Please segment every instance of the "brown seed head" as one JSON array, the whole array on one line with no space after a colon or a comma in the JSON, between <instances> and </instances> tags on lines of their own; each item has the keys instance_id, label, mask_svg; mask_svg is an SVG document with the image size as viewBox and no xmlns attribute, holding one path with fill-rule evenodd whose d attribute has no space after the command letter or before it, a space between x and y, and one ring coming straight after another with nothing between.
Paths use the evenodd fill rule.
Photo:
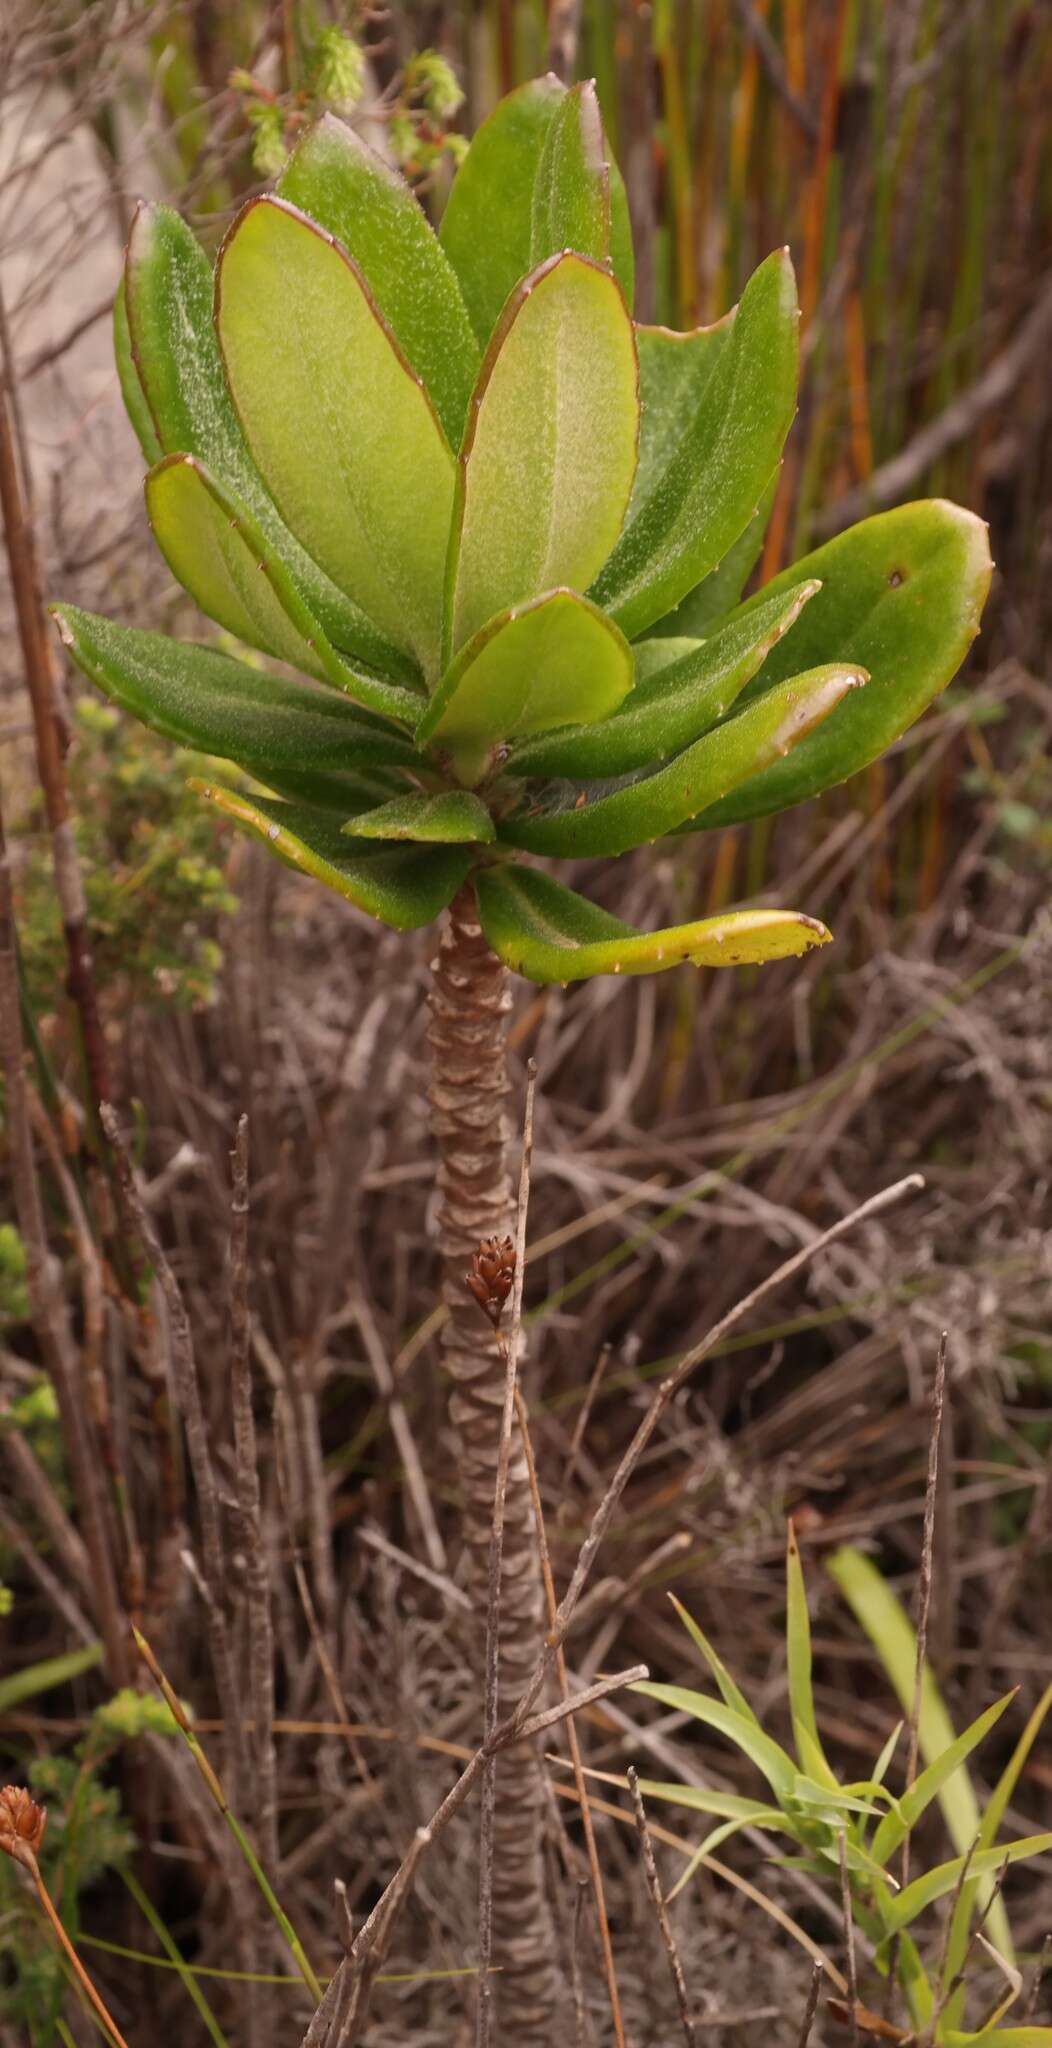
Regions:
<instances>
[{"instance_id":1,"label":"brown seed head","mask_svg":"<svg viewBox=\"0 0 1052 2048\"><path fill-rule=\"evenodd\" d=\"M471 1270L465 1277L465 1284L495 1329L498 1325L514 1282L516 1259L515 1247L510 1235L502 1238L490 1237L481 1241L474 1255Z\"/></svg>"},{"instance_id":2,"label":"brown seed head","mask_svg":"<svg viewBox=\"0 0 1052 2048\"><path fill-rule=\"evenodd\" d=\"M0 1789L0 1849L20 1860L24 1860L23 1851L28 1849L34 1856L41 1846L46 1820L46 1809L37 1804L25 1788L8 1785Z\"/></svg>"}]
</instances>

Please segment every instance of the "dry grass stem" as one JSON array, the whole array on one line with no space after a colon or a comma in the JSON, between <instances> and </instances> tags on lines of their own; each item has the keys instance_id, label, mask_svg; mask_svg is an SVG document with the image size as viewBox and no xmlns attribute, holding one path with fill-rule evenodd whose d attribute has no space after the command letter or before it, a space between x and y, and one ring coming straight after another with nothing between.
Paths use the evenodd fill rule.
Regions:
<instances>
[{"instance_id":1,"label":"dry grass stem","mask_svg":"<svg viewBox=\"0 0 1052 2048\"><path fill-rule=\"evenodd\" d=\"M674 1989L680 2022L687 2048L696 2048L697 2034L690 2012L688 1993L682 1965L662 1889L637 1772L630 1765L627 1775L640 1842L647 1888L657 1919Z\"/></svg>"}]
</instances>

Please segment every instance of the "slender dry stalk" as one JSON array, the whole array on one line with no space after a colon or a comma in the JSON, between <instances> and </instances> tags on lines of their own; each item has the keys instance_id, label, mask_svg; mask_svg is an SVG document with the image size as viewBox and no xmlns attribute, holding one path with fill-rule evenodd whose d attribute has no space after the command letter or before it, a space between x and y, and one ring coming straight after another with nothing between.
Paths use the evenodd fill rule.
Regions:
<instances>
[{"instance_id":1,"label":"slender dry stalk","mask_svg":"<svg viewBox=\"0 0 1052 2048\"><path fill-rule=\"evenodd\" d=\"M401 1458L409 1500L412 1505L432 1570L440 1574L446 1570L446 1553L433 1509L422 1462L418 1451L405 1404L397 1390L397 1383L381 1339L371 1307L365 1295L358 1291L351 1305L361 1333L370 1367L380 1396L385 1406L392 1436Z\"/></svg>"},{"instance_id":2,"label":"slender dry stalk","mask_svg":"<svg viewBox=\"0 0 1052 2048\"><path fill-rule=\"evenodd\" d=\"M936 1511L939 1476L939 1456L945 1397L948 1333L943 1330L939 1341L933 1386L922 1542L917 1593L917 1639L913 1697L909 1719L905 1790L909 1790L915 1782L919 1759L920 1723L932 1590ZM908 1830L902 1846L901 1882L904 1889L909 1882L910 1862L910 1835Z\"/></svg>"},{"instance_id":3,"label":"slender dry stalk","mask_svg":"<svg viewBox=\"0 0 1052 2048\"><path fill-rule=\"evenodd\" d=\"M1032 2023L1036 2013L1042 1982L1052 1954L1052 1933L1045 1935L1031 1981L1021 2016L1023 2025Z\"/></svg>"},{"instance_id":4,"label":"slender dry stalk","mask_svg":"<svg viewBox=\"0 0 1052 2048\"><path fill-rule=\"evenodd\" d=\"M620 1997L602 1874L591 1811L588 1801L582 1755L575 1722L571 1719L566 1722L567 1741L574 1778L578 1789L589 1877L594 1898L605 1977L616 2044L623 2048L625 2039ZM538 1544L550 1626L554 1626L557 1613L557 1601L542 1504L526 1406L520 1390L516 1388L516 1409L528 1468ZM562 1699L569 1696L569 1680L564 1650L560 1647L556 1654L556 1673Z\"/></svg>"},{"instance_id":5,"label":"slender dry stalk","mask_svg":"<svg viewBox=\"0 0 1052 2048\"><path fill-rule=\"evenodd\" d=\"M583 1977L580 1952L584 1902L588 1883L587 1878L581 1878L578 1882L575 1896L570 1949L571 1985L574 2010L576 2048L586 2048L586 2012ZM588 1807L588 1801L584 1798L581 1805L582 1815Z\"/></svg>"},{"instance_id":6,"label":"slender dry stalk","mask_svg":"<svg viewBox=\"0 0 1052 2048\"><path fill-rule=\"evenodd\" d=\"M248 1632L249 1696L253 1716L251 1785L253 1818L263 1866L276 1875L279 1865L276 1756L273 1733L274 1703L274 1641L266 1537L262 1518L250 1351L251 1326L248 1295L249 1131L247 1115L240 1115L233 1147L230 1256L230 1378L236 1473L236 1493L244 1537Z\"/></svg>"},{"instance_id":7,"label":"slender dry stalk","mask_svg":"<svg viewBox=\"0 0 1052 2048\"><path fill-rule=\"evenodd\" d=\"M639 1837L648 1892L656 1915L675 1993L679 2018L687 2048L696 2048L697 2035L690 2013L686 1982L674 1934L664 1898L637 1773L633 1765L627 1771Z\"/></svg>"},{"instance_id":8,"label":"slender dry stalk","mask_svg":"<svg viewBox=\"0 0 1052 2048\"><path fill-rule=\"evenodd\" d=\"M92 1576L92 1597L105 1647L108 1673L115 1687L127 1683L129 1665L126 1634L99 1475L99 1461L84 1400L80 1364L61 1283L50 1257L34 1151L21 1029L10 865L0 816L0 1062L3 1070L9 1158L17 1221L25 1253L27 1287L35 1330L55 1389L71 1476Z\"/></svg>"},{"instance_id":9,"label":"slender dry stalk","mask_svg":"<svg viewBox=\"0 0 1052 2048\"><path fill-rule=\"evenodd\" d=\"M112 1149L122 1193L146 1255L160 1285L167 1312L174 1383L182 1417L198 1501L202 1535L203 1577L209 1596L206 1609L211 1657L225 1725L224 1775L229 1785L232 1804L238 1804L246 1781L247 1763L242 1707L226 1610L226 1567L217 1484L202 1401L191 1327L183 1296L135 1180L134 1168L114 1110L107 1101L99 1104L100 1121Z\"/></svg>"},{"instance_id":10,"label":"slender dry stalk","mask_svg":"<svg viewBox=\"0 0 1052 2048\"><path fill-rule=\"evenodd\" d=\"M850 1885L846 1857L846 1835L842 1830L839 1836L839 1866L840 1896L846 1959L846 1969L848 1984L848 2018L853 2048L859 2048L859 2014L855 1944L855 1933Z\"/></svg>"},{"instance_id":11,"label":"slender dry stalk","mask_svg":"<svg viewBox=\"0 0 1052 2048\"><path fill-rule=\"evenodd\" d=\"M823 1965L816 1960L813 1964L808 1994L796 2048L808 2048L818 2002L823 1976Z\"/></svg>"},{"instance_id":12,"label":"slender dry stalk","mask_svg":"<svg viewBox=\"0 0 1052 2048\"><path fill-rule=\"evenodd\" d=\"M44 610L39 560L17 452L21 436L17 386L3 300L0 292L0 506L20 643L34 726L37 764L50 835L56 892L62 920L67 962L67 989L77 1013L93 1120L100 1101L109 1097L109 1062L100 1018L81 873L75 841L64 760L53 659L53 641Z\"/></svg>"}]
</instances>

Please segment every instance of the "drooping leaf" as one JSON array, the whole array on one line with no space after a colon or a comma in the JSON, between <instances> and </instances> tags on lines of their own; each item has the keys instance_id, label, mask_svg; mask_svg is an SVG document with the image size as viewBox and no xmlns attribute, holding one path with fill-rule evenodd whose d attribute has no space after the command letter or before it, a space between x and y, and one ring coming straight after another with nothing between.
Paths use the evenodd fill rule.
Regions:
<instances>
[{"instance_id":1,"label":"drooping leaf","mask_svg":"<svg viewBox=\"0 0 1052 2048\"><path fill-rule=\"evenodd\" d=\"M455 652L498 612L560 585L584 589L616 541L631 487L638 431L638 392L634 332L619 287L608 273L582 257L564 253L532 272L510 299L485 357L471 405L460 461L449 560L450 613L449 653Z\"/></svg>"},{"instance_id":2,"label":"drooping leaf","mask_svg":"<svg viewBox=\"0 0 1052 2048\"><path fill-rule=\"evenodd\" d=\"M794 279L787 252L781 250L765 260L747 285L689 428L656 489L630 520L591 592L633 639L662 617L719 564L753 518L778 463L795 407L798 347L798 315Z\"/></svg>"},{"instance_id":3,"label":"drooping leaf","mask_svg":"<svg viewBox=\"0 0 1052 2048\"><path fill-rule=\"evenodd\" d=\"M463 781L479 780L496 745L519 734L541 731L577 718L603 719L620 704L632 686L632 653L618 629L587 601L569 590L554 590L528 604L498 613L464 646L448 670L417 728L416 743L446 749Z\"/></svg>"},{"instance_id":4,"label":"drooping leaf","mask_svg":"<svg viewBox=\"0 0 1052 2048\"><path fill-rule=\"evenodd\" d=\"M484 804L471 791L443 791L433 795L416 793L400 796L363 815L350 819L344 828L348 836L445 844L486 843L496 838L493 822Z\"/></svg>"},{"instance_id":5,"label":"drooping leaf","mask_svg":"<svg viewBox=\"0 0 1052 2048\"><path fill-rule=\"evenodd\" d=\"M801 954L809 948L828 942L830 935L822 924L799 913L776 910L741 911L645 934L613 917L539 871L501 864L481 871L476 882L482 928L492 949L516 972L537 983L562 983L603 974L658 972L686 962L696 966L719 967L758 963Z\"/></svg>"},{"instance_id":6,"label":"drooping leaf","mask_svg":"<svg viewBox=\"0 0 1052 2048\"><path fill-rule=\"evenodd\" d=\"M157 461L163 452L133 357L127 317L125 277L122 273L114 302L113 317L114 353L123 402L146 461L151 464Z\"/></svg>"},{"instance_id":7,"label":"drooping leaf","mask_svg":"<svg viewBox=\"0 0 1052 2048\"><path fill-rule=\"evenodd\" d=\"M644 1681L633 1685L631 1690L675 1711L683 1713L725 1735L751 1761L767 1780L780 1805L787 1805L793 1794L794 1767L790 1756L751 1719L746 1719L721 1701L679 1686Z\"/></svg>"},{"instance_id":8,"label":"drooping leaf","mask_svg":"<svg viewBox=\"0 0 1052 2048\"><path fill-rule=\"evenodd\" d=\"M689 432L718 359L729 338L736 314L732 312L714 325L681 333L668 328L636 324L636 335L639 363L641 418L638 465L625 524L630 524L658 489Z\"/></svg>"},{"instance_id":9,"label":"drooping leaf","mask_svg":"<svg viewBox=\"0 0 1052 2048\"><path fill-rule=\"evenodd\" d=\"M1027 1758L1052 1704L1051 1684L1046 1689L1031 1713L1020 1737L983 1810L976 1846L982 1850L994 1845L1006 1811ZM977 1906L980 1890L978 1883L967 1879L954 1906L949 1936L946 1946L942 1982L947 1987L954 1983L967 1955L972 1918ZM962 1985L947 2001L946 2018L948 2026L961 2017L964 2002Z\"/></svg>"},{"instance_id":10,"label":"drooping leaf","mask_svg":"<svg viewBox=\"0 0 1052 2048\"><path fill-rule=\"evenodd\" d=\"M567 90L553 74L527 83L504 98L478 130L457 173L440 225L440 239L456 273L476 335L483 348L487 345L509 294L531 268L534 190L546 138ZM631 309L633 284L631 232L623 183L614 165L610 164L611 254L614 269Z\"/></svg>"},{"instance_id":11,"label":"drooping leaf","mask_svg":"<svg viewBox=\"0 0 1052 2048\"><path fill-rule=\"evenodd\" d=\"M906 1716L913 1711L917 1649L915 1631L903 1606L868 1555L844 1545L827 1561L830 1573L875 1648ZM951 1839L963 1857L980 1832L981 1813L966 1767L960 1764L936 1795ZM951 1747L956 1735L930 1667L924 1664L918 1729L920 1754L928 1766ZM1010 1959L1013 1954L1010 1931L1002 1899L994 1899L988 1919L990 1937L1000 1952ZM984 1904L990 1894L991 1886L984 1882L980 1894Z\"/></svg>"},{"instance_id":12,"label":"drooping leaf","mask_svg":"<svg viewBox=\"0 0 1052 2048\"><path fill-rule=\"evenodd\" d=\"M1014 1690L1003 1697L972 1722L968 1729L935 1758L902 1795L896 1809L884 1816L873 1838L872 1853L881 1866L885 1865L942 1787L997 1722L1015 1696Z\"/></svg>"},{"instance_id":13,"label":"drooping leaf","mask_svg":"<svg viewBox=\"0 0 1052 2048\"><path fill-rule=\"evenodd\" d=\"M707 636L738 604L744 587L760 555L771 514L780 474L780 469L773 475L755 514L737 540L733 542L720 563L685 596L676 608L654 624L651 630L657 636Z\"/></svg>"},{"instance_id":14,"label":"drooping leaf","mask_svg":"<svg viewBox=\"0 0 1052 2048\"><path fill-rule=\"evenodd\" d=\"M293 682L248 665L216 649L183 643L163 635L126 627L69 605L52 607L61 637L81 671L110 697L153 730L183 746L237 762L266 779L265 770L352 772L384 766L411 766L419 760L405 736L366 717L335 692Z\"/></svg>"},{"instance_id":15,"label":"drooping leaf","mask_svg":"<svg viewBox=\"0 0 1052 2048\"><path fill-rule=\"evenodd\" d=\"M783 648L774 650L750 688L757 694L782 680L790 665L836 658L857 661L868 669L872 682L825 734L815 733L793 761L778 762L696 822L698 830L722 826L784 809L837 784L878 758L914 721L955 674L976 635L991 575L987 529L982 521L948 501L931 500L907 505L865 520L795 564L748 602L755 605L803 577L820 579L823 588Z\"/></svg>"},{"instance_id":16,"label":"drooping leaf","mask_svg":"<svg viewBox=\"0 0 1052 2048\"><path fill-rule=\"evenodd\" d=\"M479 349L452 266L409 186L357 133L329 112L308 129L291 156L275 190L337 238L359 268L379 311L415 373L425 384L452 449L459 447L469 399L479 364Z\"/></svg>"},{"instance_id":17,"label":"drooping leaf","mask_svg":"<svg viewBox=\"0 0 1052 2048\"><path fill-rule=\"evenodd\" d=\"M924 1872L895 1896L891 1902L888 1918L888 1934L909 1926L933 1901L953 1891L960 1878L966 1858L959 1857ZM1010 1864L1049 1852L1052 1848L1052 1831L1017 1839L974 1854L968 1864L968 1875L976 1877L994 1876L1005 1862Z\"/></svg>"},{"instance_id":18,"label":"drooping leaf","mask_svg":"<svg viewBox=\"0 0 1052 2048\"><path fill-rule=\"evenodd\" d=\"M334 816L308 806L260 797L250 798L238 792L198 781L192 785L237 825L266 843L287 865L319 881L379 921L402 931L429 924L450 902L466 876L472 861L471 850L456 846L446 847L381 844L361 847L348 839Z\"/></svg>"},{"instance_id":19,"label":"drooping leaf","mask_svg":"<svg viewBox=\"0 0 1052 2048\"><path fill-rule=\"evenodd\" d=\"M123 283L130 350L159 444L158 452L196 455L246 504L286 564L312 610L331 639L341 650L375 668L411 679L412 668L348 596L335 585L289 531L269 495L250 454L227 387L213 321L213 273L207 257L182 217L164 205L140 205L132 222Z\"/></svg>"},{"instance_id":20,"label":"drooping leaf","mask_svg":"<svg viewBox=\"0 0 1052 2048\"><path fill-rule=\"evenodd\" d=\"M25 1702L52 1688L69 1685L72 1681L101 1664L104 1652L101 1642L96 1641L46 1659L42 1659L6 1673L0 1680L0 1713L7 1714L15 1710Z\"/></svg>"},{"instance_id":21,"label":"drooping leaf","mask_svg":"<svg viewBox=\"0 0 1052 2048\"><path fill-rule=\"evenodd\" d=\"M572 86L556 103L539 158L533 190L530 268L569 248L606 265L610 255L610 180L601 115L594 83L587 81Z\"/></svg>"},{"instance_id":22,"label":"drooping leaf","mask_svg":"<svg viewBox=\"0 0 1052 2048\"><path fill-rule=\"evenodd\" d=\"M519 776L613 776L664 761L699 737L723 718L777 641L789 630L820 586L812 581L780 594L753 610L735 614L707 641L682 643L669 639L641 643L636 649L636 683L617 712L600 725L575 727L517 745L507 764L507 772ZM669 659L661 660L663 649L672 650Z\"/></svg>"},{"instance_id":23,"label":"drooping leaf","mask_svg":"<svg viewBox=\"0 0 1052 2048\"><path fill-rule=\"evenodd\" d=\"M216 323L231 391L253 455L286 521L319 563L397 645L414 654L426 675L435 671L440 635L444 567L455 465L428 396L405 362L355 266L331 237L283 200L263 197L244 207L222 247L216 276Z\"/></svg>"},{"instance_id":24,"label":"drooping leaf","mask_svg":"<svg viewBox=\"0 0 1052 2048\"><path fill-rule=\"evenodd\" d=\"M712 791L726 792L795 745L818 722L837 709L848 692L865 683L865 672L852 666L834 665L796 675L702 737L653 773L618 784L559 782L543 787L535 802L526 794L521 808L500 821L500 839L527 850L559 856L608 855L623 852L666 834L713 802Z\"/></svg>"},{"instance_id":25,"label":"drooping leaf","mask_svg":"<svg viewBox=\"0 0 1052 2048\"><path fill-rule=\"evenodd\" d=\"M174 575L207 615L246 643L344 691L374 712L415 724L420 713L420 695L405 686L355 671L336 651L306 605L284 563L246 507L193 456L166 456L147 476L145 487L147 510L154 536Z\"/></svg>"}]
</instances>

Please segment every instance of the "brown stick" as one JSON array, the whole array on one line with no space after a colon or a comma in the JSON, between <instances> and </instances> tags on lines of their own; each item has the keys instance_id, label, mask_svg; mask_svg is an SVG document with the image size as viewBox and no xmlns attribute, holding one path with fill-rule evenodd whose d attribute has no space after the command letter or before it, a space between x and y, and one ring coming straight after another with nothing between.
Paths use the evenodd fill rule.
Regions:
<instances>
[{"instance_id":1,"label":"brown stick","mask_svg":"<svg viewBox=\"0 0 1052 2048\"><path fill-rule=\"evenodd\" d=\"M823 1964L816 1960L813 1965L809 1991L797 2044L797 2048L808 2048L823 1977Z\"/></svg>"},{"instance_id":2,"label":"brown stick","mask_svg":"<svg viewBox=\"0 0 1052 2048\"><path fill-rule=\"evenodd\" d=\"M51 840L56 892L63 925L67 960L67 991L77 1012L93 1119L98 1103L111 1095L106 1047L99 1014L82 881L74 836L60 731L51 637L44 610L39 562L17 459L17 393L3 305L0 295L0 344L3 350L3 379L0 391L0 504L21 648L34 725L37 764Z\"/></svg>"},{"instance_id":3,"label":"brown stick","mask_svg":"<svg viewBox=\"0 0 1052 2048\"><path fill-rule=\"evenodd\" d=\"M589 1873L595 1904L608 1995L617 2048L624 2048L625 2038L619 1990L603 1881L590 1805L588 1801L582 1756L575 1721L571 1719L566 1722L567 1740L575 1782L578 1790ZM516 1388L516 1408L528 1469L540 1558L550 1626L554 1626L557 1613L557 1601L536 1467L525 1404L520 1391ZM556 1654L556 1670L561 1696L567 1699L570 1690L564 1650L560 1647Z\"/></svg>"},{"instance_id":4,"label":"brown stick","mask_svg":"<svg viewBox=\"0 0 1052 2048\"><path fill-rule=\"evenodd\" d=\"M34 1152L21 1029L10 866L0 816L0 1058L5 1082L8 1144L17 1220L25 1251L27 1288L36 1332L55 1391L84 1540L91 1563L93 1601L106 1651L107 1672L115 1687L127 1683L129 1664L126 1635L99 1476L98 1456L85 1409L78 1356L65 1299L50 1258Z\"/></svg>"},{"instance_id":5,"label":"brown stick","mask_svg":"<svg viewBox=\"0 0 1052 2048\"><path fill-rule=\"evenodd\" d=\"M218 1491L201 1397L191 1328L183 1296L135 1180L134 1169L116 1114L109 1102L99 1102L99 1118L112 1150L122 1194L146 1255L158 1279L167 1310L174 1384L185 1431L201 1521L203 1577L209 1596L206 1607L211 1656L225 1725L224 1773L232 1807L238 1808L247 1773L241 1697L237 1683L225 1602L226 1573Z\"/></svg>"},{"instance_id":6,"label":"brown stick","mask_svg":"<svg viewBox=\"0 0 1052 2048\"><path fill-rule=\"evenodd\" d=\"M690 2013L686 1982L665 1901L658 1872L637 1773L634 1766L630 1766L627 1773L640 1840L647 1886L656 1915L676 1996L677 2006L687 2048L696 2048L696 2032Z\"/></svg>"},{"instance_id":7,"label":"brown stick","mask_svg":"<svg viewBox=\"0 0 1052 2048\"><path fill-rule=\"evenodd\" d=\"M230 1259L230 1365L237 1496L245 1540L248 1635L249 1691L253 1716L253 1815L261 1861L275 1879L279 1864L276 1757L273 1733L274 1703L274 1645L270 1586L257 1459L257 1444L253 1411L248 1288L248 1117L243 1113L238 1121L232 1155L232 1183Z\"/></svg>"}]
</instances>

